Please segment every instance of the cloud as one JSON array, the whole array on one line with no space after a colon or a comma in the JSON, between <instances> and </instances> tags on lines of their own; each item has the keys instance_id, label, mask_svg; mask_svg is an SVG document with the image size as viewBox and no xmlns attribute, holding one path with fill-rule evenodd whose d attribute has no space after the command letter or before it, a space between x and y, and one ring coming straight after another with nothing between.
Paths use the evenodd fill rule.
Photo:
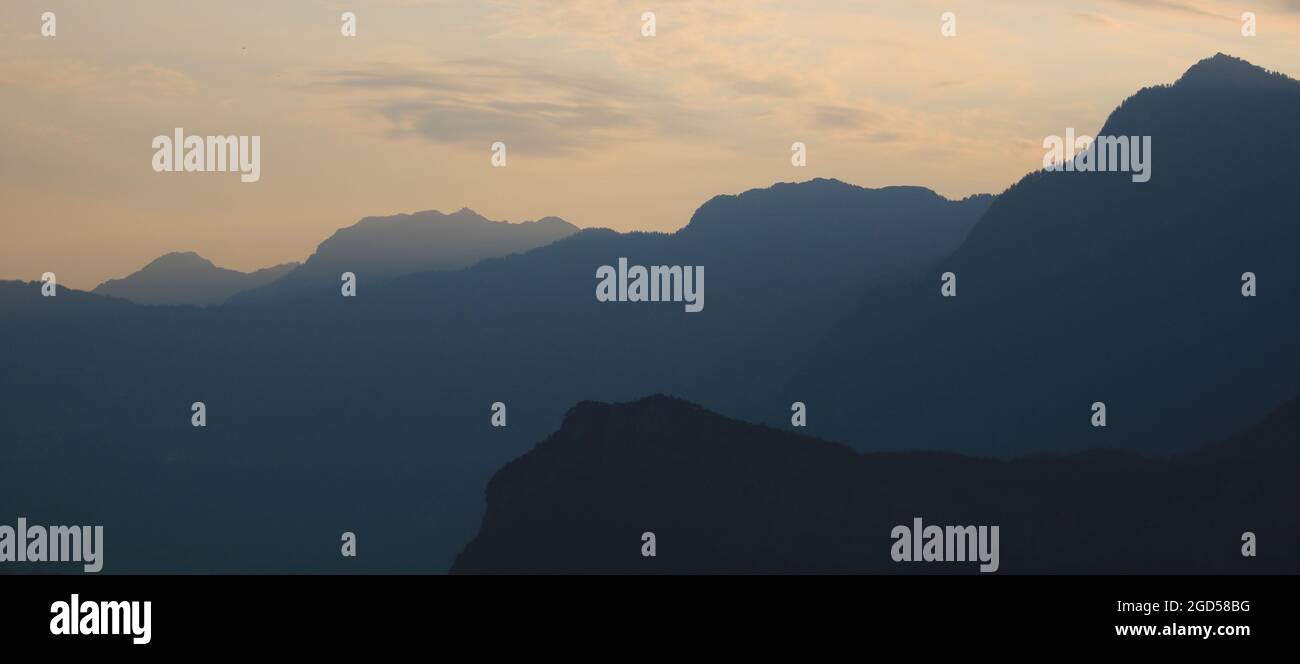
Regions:
<instances>
[{"instance_id":1,"label":"cloud","mask_svg":"<svg viewBox=\"0 0 1300 664\"><path fill-rule=\"evenodd\" d=\"M802 86L793 78L775 75L758 78L741 75L731 75L731 86L734 91L744 96L784 98L797 97L802 91Z\"/></svg>"},{"instance_id":2,"label":"cloud","mask_svg":"<svg viewBox=\"0 0 1300 664\"><path fill-rule=\"evenodd\" d=\"M24 120L18 120L6 129L29 138L35 138L42 143L48 140L57 141L78 147L91 143L91 138L84 133L68 127L51 123L37 124Z\"/></svg>"},{"instance_id":3,"label":"cloud","mask_svg":"<svg viewBox=\"0 0 1300 664\"><path fill-rule=\"evenodd\" d=\"M42 58L11 59L0 72L0 86L12 86L45 94L82 96L99 101L152 104L159 97L181 97L198 92L198 85L183 72L148 63L137 64L126 67L112 67L96 65L81 59L69 58Z\"/></svg>"},{"instance_id":4,"label":"cloud","mask_svg":"<svg viewBox=\"0 0 1300 664\"><path fill-rule=\"evenodd\" d=\"M1095 13L1085 12L1072 12L1071 16L1080 21L1095 26L1109 29L1117 26L1116 22L1104 15Z\"/></svg>"},{"instance_id":5,"label":"cloud","mask_svg":"<svg viewBox=\"0 0 1300 664\"><path fill-rule=\"evenodd\" d=\"M560 73L515 62L479 58L411 66L375 64L319 74L307 87L352 95L354 108L385 121L384 133L395 138L417 137L441 144L457 144L487 148L492 142L503 141L512 152L553 155L564 154L620 139L635 138L654 133L671 123L665 119L676 103L661 93L644 91L623 82L600 75Z\"/></svg>"},{"instance_id":6,"label":"cloud","mask_svg":"<svg viewBox=\"0 0 1300 664\"><path fill-rule=\"evenodd\" d=\"M1111 0L1111 2L1156 11L1160 11L1195 16L1226 19L1231 17L1204 9L1197 5L1183 0Z\"/></svg>"},{"instance_id":7,"label":"cloud","mask_svg":"<svg viewBox=\"0 0 1300 664\"><path fill-rule=\"evenodd\" d=\"M833 130L842 129L858 129L865 125L877 123L883 118L877 113L849 106L816 105L812 110L812 123L816 128Z\"/></svg>"},{"instance_id":8,"label":"cloud","mask_svg":"<svg viewBox=\"0 0 1300 664\"><path fill-rule=\"evenodd\" d=\"M156 65L145 63L129 67L126 74L132 88L150 95L187 95L198 91L198 85L191 79L181 72Z\"/></svg>"}]
</instances>

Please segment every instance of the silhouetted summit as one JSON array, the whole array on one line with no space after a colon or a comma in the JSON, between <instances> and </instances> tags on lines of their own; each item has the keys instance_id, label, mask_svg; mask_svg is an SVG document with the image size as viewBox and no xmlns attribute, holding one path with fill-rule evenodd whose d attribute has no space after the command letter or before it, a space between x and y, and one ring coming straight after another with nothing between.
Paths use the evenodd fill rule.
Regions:
<instances>
[{"instance_id":1,"label":"silhouetted summit","mask_svg":"<svg viewBox=\"0 0 1300 664\"><path fill-rule=\"evenodd\" d=\"M725 418L682 400L659 396L623 404L581 403L569 412L559 430L522 457L504 466L488 483L486 513L479 533L456 560L453 572L856 572L891 573L978 572L974 562L914 563L891 560L892 528L919 519L936 526L999 526L999 572L1295 573L1300 570L1300 489L1293 479L1300 470L1300 399L1285 404L1264 423L1216 447L1182 457L1155 459L1126 454L1092 453L995 461L956 455L924 453L858 455L842 445ZM1241 533L1248 530L1275 549L1251 559L1240 555ZM644 532L656 535L656 556L641 556Z\"/></svg>"},{"instance_id":2,"label":"silhouetted summit","mask_svg":"<svg viewBox=\"0 0 1300 664\"><path fill-rule=\"evenodd\" d=\"M1152 179L1135 184L1126 173L1034 172L1001 196L949 201L915 188L869 190L830 180L781 185L711 200L677 233L624 233L589 228L527 251L478 261L465 269L422 271L384 281L344 260L322 271L319 296L284 298L273 306L143 307L73 291L42 299L39 284L0 284L0 347L7 348L0 402L19 417L0 417L0 467L25 469L0 484L0 504L20 505L62 485L70 505L93 505L97 513L52 509L51 522L95 522L114 533L113 570L169 570L185 564L213 570L443 570L479 524L483 484L493 471L555 429L565 411L582 400L623 401L658 392L676 394L724 415L788 427L792 401L808 404L808 434L874 450L951 450L1000 455L1095 448L1185 451L1243 430L1300 389L1300 284L1294 198L1300 98L1290 85L1243 89L1158 87L1134 95L1107 120L1126 135L1153 136ZM691 314L678 302L601 302L595 296L597 270L624 258L634 265L703 266L707 305ZM1010 510L1054 491L982 462L965 479L998 488L946 521L1003 518L1009 534L1017 518ZM1090 501L1147 495L1127 483L1133 454L1074 456L1053 471L1058 477L1087 462L1108 469L1089 476ZM370 546L359 559L341 559L335 546L341 523L364 523ZM781 505L780 483L725 503L729 514L749 503ZM1203 523L1231 542L1249 527L1238 513ZM845 498L846 503L907 508L930 505L919 483L894 504ZM1113 527L1105 519L1076 523L1082 550ZM366 253L370 224L339 234L339 243ZM488 407L497 400L509 405L509 427L491 428ZM338 276L344 270L358 273L358 297L340 297ZM190 427L190 403L207 402L209 427ZM1101 400L1108 408L1107 427L1091 427L1091 405ZM941 273L958 275L957 298L941 297ZM1244 272L1258 274L1258 297L1241 297ZM223 537L213 520L240 524L243 538ZM674 430L670 417L660 424L641 419L645 434ZM806 520L815 496L786 506ZM1162 512L1126 501L1147 523ZM880 466L915 484L920 476L886 464ZM1205 474L1210 485L1232 476Z\"/></svg>"},{"instance_id":3,"label":"silhouetted summit","mask_svg":"<svg viewBox=\"0 0 1300 664\"><path fill-rule=\"evenodd\" d=\"M315 253L297 269L263 288L239 295L234 301L254 301L286 295L338 290L341 273L352 272L364 287L370 288L394 277L428 271L461 269L484 259L533 249L570 235L579 229L556 216L519 223L489 220L466 208L450 214L444 214L435 210L381 217L366 217L354 225L340 229L319 245Z\"/></svg>"},{"instance_id":4,"label":"silhouetted summit","mask_svg":"<svg viewBox=\"0 0 1300 664\"><path fill-rule=\"evenodd\" d=\"M1175 87L1187 89L1286 89L1295 84L1295 80L1279 72L1270 71L1242 59L1221 53L1200 61L1187 70L1175 83Z\"/></svg>"},{"instance_id":5,"label":"silhouetted summit","mask_svg":"<svg viewBox=\"0 0 1300 664\"><path fill-rule=\"evenodd\" d=\"M234 293L268 284L298 267L298 263L286 263L248 273L219 267L194 252L172 252L159 257L138 271L124 278L107 280L92 291L97 294L123 298L141 304L194 305L219 304Z\"/></svg>"},{"instance_id":6,"label":"silhouetted summit","mask_svg":"<svg viewBox=\"0 0 1300 664\"><path fill-rule=\"evenodd\" d=\"M709 200L696 211L688 224L675 234L684 241L701 245L725 242L739 251L766 254L770 261L799 261L821 256L823 260L837 260L844 251L840 244L850 236L855 242L847 248L857 253L856 260L868 262L877 274L918 267L957 248L974 220L993 202L993 195L982 194L955 201L947 199L927 188L911 186L864 188L833 179L820 178L800 183L781 183L735 195L720 195Z\"/></svg>"},{"instance_id":7,"label":"silhouetted summit","mask_svg":"<svg viewBox=\"0 0 1300 664\"><path fill-rule=\"evenodd\" d=\"M1295 182L1300 181L1300 134L1293 126L1300 113L1300 83L1220 55L1194 67L1179 85L1147 88L1127 99L1107 120L1098 136L1151 136L1150 181L1134 183L1129 172L1033 172L999 196L953 254L920 279L872 291L788 390L810 404L810 430L867 449L941 449L996 454L1109 446L1163 452L1224 437L1263 416L1266 407L1300 391L1300 263L1300 224L1296 220ZM1091 427L1091 406L1100 401L1109 409L1107 427ZM956 275L956 297L941 295L942 273ZM1256 297L1242 297L1247 272L1257 280Z\"/></svg>"}]
</instances>

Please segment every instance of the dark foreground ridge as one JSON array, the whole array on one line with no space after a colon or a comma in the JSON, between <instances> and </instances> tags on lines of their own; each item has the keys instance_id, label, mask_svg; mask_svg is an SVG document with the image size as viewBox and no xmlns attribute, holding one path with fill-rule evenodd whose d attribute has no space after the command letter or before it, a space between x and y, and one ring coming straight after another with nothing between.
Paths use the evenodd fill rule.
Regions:
<instances>
[{"instance_id":1,"label":"dark foreground ridge","mask_svg":"<svg viewBox=\"0 0 1300 664\"><path fill-rule=\"evenodd\" d=\"M0 282L0 448L0 506L46 523L102 524L109 535L105 572L228 571L445 571L481 525L484 487L491 474L557 429L567 409L586 399L620 403L653 393L674 394L740 420L786 426L792 400L809 404L808 434L872 451L939 451L1002 458L1107 447L1145 454L1185 453L1245 430L1300 391L1299 228L1294 213L1300 84L1220 58L1195 67L1187 81L1139 91L1112 114L1105 132L1153 138L1153 178L1137 184L1124 172L1036 173L1000 196L950 201L917 186L868 189L822 179L712 198L676 233L622 233L591 227L527 251L401 276L356 267L374 248L446 248L397 230L490 225L469 213L365 221L324 244L317 257L345 257L314 287L268 303L204 307L149 307L61 288L57 297L41 297L41 284ZM1157 569L1163 557L1110 549L1132 529L1188 522L1233 555L1241 530L1264 530L1234 513L1180 516L1183 506L1135 480L1114 477L1084 464L1074 485L1068 462L999 464L946 457L955 478L907 457L870 457L866 480L848 484L857 500L794 509L798 474L724 502L721 515L695 515L711 532L734 516L746 538L769 517L744 515L771 502L791 514L769 538L783 546L792 524L810 533L830 518L833 533L860 534L863 556L821 561L822 568L890 562L866 516L889 509L881 523L958 523L917 507L952 504L1003 528L1003 571L1025 569L1037 546L1056 552L1039 569L1070 569L1076 539L1078 567ZM610 303L595 298L596 270L624 258L631 264L706 267L707 307L688 314L680 302ZM1048 523L1029 533L1015 521L1037 515L1040 488L1063 509L1096 508L1095 522ZM627 524L663 537L656 565L686 554L663 524ZM816 568L802 547L789 559L755 561L754 567ZM338 545L341 532L361 533L361 555L343 558ZM490 426L488 406L509 405L509 427ZM752 463L752 439L719 464ZM357 297L342 297L339 272L358 276ZM1109 426L1091 427L1092 403L1106 404ZM944 271L960 280L956 298L940 295ZM1245 272L1258 275L1258 297L1242 296ZM192 426L194 402L206 404L208 424ZM1213 508L1202 483L1180 489ZM1274 534L1261 540L1261 557L1278 552ZM399 265L384 252L375 269ZM978 491L968 506L959 487Z\"/></svg>"},{"instance_id":2,"label":"dark foreground ridge","mask_svg":"<svg viewBox=\"0 0 1300 664\"><path fill-rule=\"evenodd\" d=\"M488 484L486 513L480 532L457 559L452 572L754 572L977 573L977 564L893 562L891 530L920 516L926 525L999 525L1001 573L1294 573L1300 570L1300 489L1295 480L1300 469L1300 399L1289 401L1260 424L1227 441L1180 456L1157 458L1103 451L1002 461L939 453L857 453L839 444L727 418L677 398L655 396L624 404L581 403L570 411L559 430L531 451L501 469ZM1257 557L1242 557L1242 533L1254 531L1259 545ZM656 533L656 557L642 557L641 535Z\"/></svg>"},{"instance_id":3,"label":"dark foreground ridge","mask_svg":"<svg viewBox=\"0 0 1300 664\"><path fill-rule=\"evenodd\" d=\"M624 401L656 391L679 394L723 412L756 421L746 404L765 404L868 285L931 264L956 247L992 199L986 195L953 202L915 186L867 189L827 179L712 198L679 233L618 233L588 228L535 249L480 261L470 268L400 276L377 272L347 257L397 256L386 251L408 225L446 239L462 224L515 237L563 223L504 224L473 218L473 212L366 220L329 240L297 274L329 256L322 280L281 300L207 307L148 307L60 287L57 297L42 297L40 283L0 282L0 346L13 351L0 357L0 401L14 417L0 417L0 468L25 469L0 484L0 506L51 523L102 523L111 541L104 568L110 573L184 571L445 571L482 521L482 489L493 472L556 429L568 408L582 400ZM699 313L684 313L682 303L602 303L595 298L597 268L622 258L634 264L707 266L707 306ZM357 531L366 544L356 558L341 557L337 540L344 531ZM488 406L499 401L509 406L509 427L490 427ZM447 246L413 240L399 243L421 257L442 253ZM339 272L346 268L358 277L357 297L342 297ZM191 404L202 401L208 410L207 427L191 426ZM235 524L242 537L227 538L214 522ZM412 265L383 258L386 271ZM66 501L51 504L53 485Z\"/></svg>"}]
</instances>

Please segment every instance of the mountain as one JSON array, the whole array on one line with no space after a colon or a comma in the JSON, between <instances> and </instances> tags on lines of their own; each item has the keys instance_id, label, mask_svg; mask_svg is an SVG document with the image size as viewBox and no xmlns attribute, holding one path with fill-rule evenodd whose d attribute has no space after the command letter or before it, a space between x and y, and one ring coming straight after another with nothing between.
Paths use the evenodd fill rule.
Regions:
<instances>
[{"instance_id":1,"label":"mountain","mask_svg":"<svg viewBox=\"0 0 1300 664\"><path fill-rule=\"evenodd\" d=\"M1300 573L1300 517L1293 508L1300 500L1300 398L1287 402L1261 424L1217 446L1166 459L1111 452L1026 457L1007 462L937 453L856 453L843 445L730 419L676 398L657 396L623 404L583 403L570 410L559 430L494 475L486 490L487 509L479 532L457 559L452 572L661 573L739 572L756 573L977 573L977 563L897 563L890 556L893 527L914 522L943 526L999 526L998 573ZM1242 534L1250 530L1261 544L1254 559L1241 556ZM642 556L642 533L655 534L656 556Z\"/></svg>"},{"instance_id":2,"label":"mountain","mask_svg":"<svg viewBox=\"0 0 1300 664\"><path fill-rule=\"evenodd\" d=\"M532 250L481 260L464 269L424 271L384 280L358 269L357 297L341 297L332 273L328 288L267 301L233 297L221 307L145 307L74 291L43 299L36 284L0 283L0 403L17 416L0 418L0 467L25 469L0 483L0 505L54 523L102 523L114 539L110 571L163 571L196 567L216 571L444 571L480 524L487 478L558 427L573 404L585 401L624 402L652 393L673 394L726 416L787 427L792 401L806 402L810 435L873 450L956 450L1003 457L1094 448L1182 452L1243 430L1300 389L1294 207L1296 86L1253 68L1238 86L1176 85L1143 90L1117 109L1106 124L1117 133L1154 136L1153 178L1137 184L1124 173L1033 173L1001 196L951 201L919 188L864 189L829 179L780 185L710 200L676 233L623 233L589 228ZM706 298L697 313L676 302L603 302L596 299L597 271L624 258L631 264L703 267ZM357 560L338 556L339 534L350 530L360 537ZM959 297L941 298L939 274L959 274ZM1259 297L1240 297L1244 271L1259 275ZM1109 406L1106 428L1089 426L1093 401ZM191 403L207 404L207 427L191 427ZM494 402L508 405L508 427L490 425ZM1122 485L1122 477L1097 475L1096 494ZM1135 518L1163 519L1140 502L1130 502ZM1085 536L1102 537L1106 524L1089 523ZM974 477L995 484L1002 476L980 470ZM1035 484L1016 500L1033 502Z\"/></svg>"},{"instance_id":3,"label":"mountain","mask_svg":"<svg viewBox=\"0 0 1300 664\"><path fill-rule=\"evenodd\" d=\"M484 259L529 250L571 235L579 229L564 220L554 217L518 223L489 220L466 208L451 214L444 214L435 210L381 217L368 217L349 227L340 229L319 245L315 253L296 269L270 284L239 296L236 301L274 300L283 296L305 293L338 292L343 272L352 272L357 276L359 287L367 287L398 276L426 271L461 269Z\"/></svg>"},{"instance_id":4,"label":"mountain","mask_svg":"<svg viewBox=\"0 0 1300 664\"><path fill-rule=\"evenodd\" d=\"M139 304L182 305L198 305L219 304L234 293L268 284L282 277L297 267L298 263L287 263L247 273L219 267L193 252L172 252L159 257L138 271L124 278L107 280L92 291L97 294L126 299Z\"/></svg>"},{"instance_id":5,"label":"mountain","mask_svg":"<svg viewBox=\"0 0 1300 664\"><path fill-rule=\"evenodd\" d=\"M1292 125L1300 110L1300 82L1220 54L1196 64L1174 85L1144 89L1118 106L1097 134L1104 136L1151 136L1151 180L1135 183L1128 172L1033 172L999 196L956 251L921 278L871 290L788 386L788 393L808 404L810 432L864 449L932 449L999 455L1105 446L1165 453L1222 438L1262 417L1267 406L1300 392L1300 267L1294 259L1300 249L1294 182L1300 180L1300 135ZM941 273L957 275L957 297L941 296ZM1105 427L1092 427L1093 403L1104 402L1109 417ZM1243 274L1257 278L1257 296L1243 298Z\"/></svg>"},{"instance_id":6,"label":"mountain","mask_svg":"<svg viewBox=\"0 0 1300 664\"><path fill-rule=\"evenodd\" d=\"M527 401L545 403L555 419L572 403L588 398L627 399L646 389L681 394L733 414L789 406L771 400L814 348L813 342L827 334L872 283L904 279L952 251L992 201L991 195L951 201L921 187L864 188L822 179L795 184L785 183L710 200L676 233L618 233L605 229L587 229L534 251L481 262L465 270L409 275L354 300L331 293L302 303L294 315L338 328L343 313L363 329L367 343L394 349L419 349L417 357L409 353L385 371L386 380L424 386L434 374L442 384L492 387L507 385ZM618 265L621 257L630 265L702 267L706 294L701 312L688 312L682 302L599 302L596 297L598 268Z\"/></svg>"},{"instance_id":7,"label":"mountain","mask_svg":"<svg viewBox=\"0 0 1300 664\"><path fill-rule=\"evenodd\" d=\"M1174 85L1184 90L1202 89L1207 90L1218 90L1238 88L1245 90L1273 89L1284 91L1294 86L1295 81L1281 72L1270 71L1257 66L1245 60L1222 53L1218 53L1197 63L1181 76Z\"/></svg>"},{"instance_id":8,"label":"mountain","mask_svg":"<svg viewBox=\"0 0 1300 664\"><path fill-rule=\"evenodd\" d=\"M98 519L114 537L113 571L175 570L195 566L218 571L444 571L480 523L483 486L494 471L554 429L570 406L585 399L623 400L645 390L677 392L729 413L789 409L781 388L871 282L902 278L952 251L992 200L988 195L953 202L919 187L867 189L827 179L717 196L676 233L626 233L590 228L531 251L483 260L463 270L423 272L373 284L359 272L358 295L344 298L336 289L273 301L242 301L205 309L142 307L65 289L55 298L41 298L39 284L0 283L0 367L0 399L22 417L0 418L0 466L30 469L0 487L0 502L54 519ZM634 264L705 267L704 309L690 314L680 302L598 302L596 270L622 257ZM344 531L357 532L363 553L355 560L341 559L335 542ZM46 487L57 480L74 502L51 508ZM508 406L508 427L492 428L490 405L499 400ZM208 427L191 427L191 403L206 403ZM238 524L239 538L222 537L216 524Z\"/></svg>"}]
</instances>

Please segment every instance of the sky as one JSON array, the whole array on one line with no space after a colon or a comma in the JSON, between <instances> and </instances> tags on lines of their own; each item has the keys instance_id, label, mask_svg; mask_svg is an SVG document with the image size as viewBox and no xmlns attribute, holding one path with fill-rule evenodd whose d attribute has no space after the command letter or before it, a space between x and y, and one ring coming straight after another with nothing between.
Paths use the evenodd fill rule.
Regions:
<instances>
[{"instance_id":1,"label":"sky","mask_svg":"<svg viewBox=\"0 0 1300 664\"><path fill-rule=\"evenodd\" d=\"M827 176L862 186L922 185L950 198L1001 191L1042 164L1044 136L1095 132L1115 106L1144 86L1171 83L1193 63L1221 51L1294 77L1300 76L1300 0L1065 0L1041 1L657 0L363 0L175 2L8 0L0 4L0 279L36 280L51 270L64 286L89 290L105 279L124 276L169 251L195 251L221 266L245 271L306 258L329 234L366 216L468 207L492 219L522 221L557 215L581 227L673 231L711 196ZM155 173L153 139L180 128L193 135L260 135L261 178L246 184L234 173ZM1241 12L1256 13L1257 36L1241 36ZM793 142L807 145L807 166L791 165ZM356 14L356 36L341 35L341 13ZM493 167L491 145L506 143L506 167ZM55 13L56 36L42 37L42 13ZM943 13L955 14L956 36L941 35ZM654 12L656 34L643 37L643 13Z\"/></svg>"}]
</instances>

